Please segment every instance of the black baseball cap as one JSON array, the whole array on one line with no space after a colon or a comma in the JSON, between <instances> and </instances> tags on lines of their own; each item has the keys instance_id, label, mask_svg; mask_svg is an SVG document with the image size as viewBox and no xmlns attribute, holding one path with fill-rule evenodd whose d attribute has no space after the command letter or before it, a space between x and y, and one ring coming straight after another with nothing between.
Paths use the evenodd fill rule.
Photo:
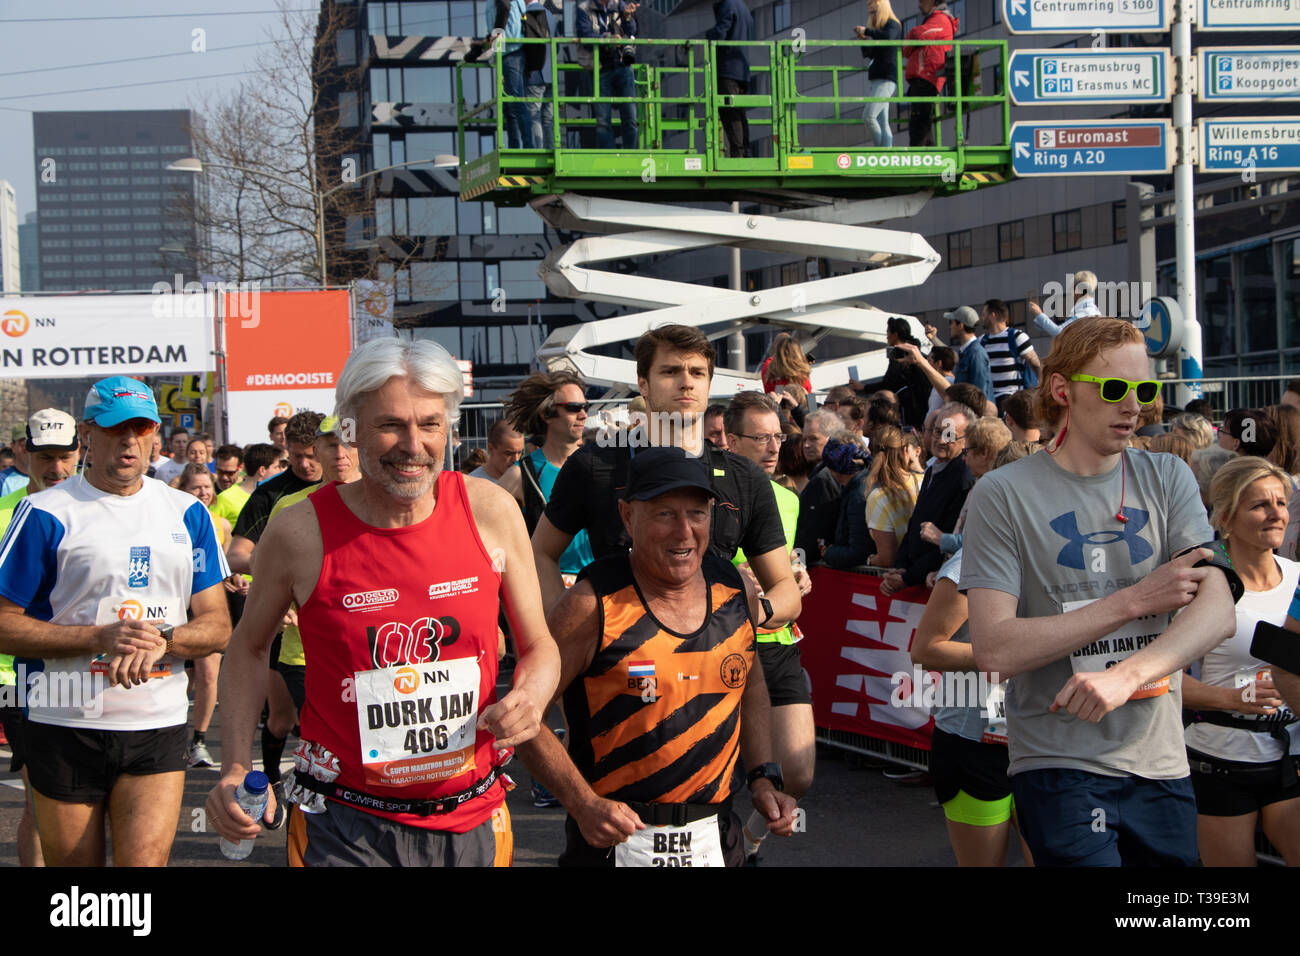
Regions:
<instances>
[{"instance_id":1,"label":"black baseball cap","mask_svg":"<svg viewBox=\"0 0 1300 956\"><path fill-rule=\"evenodd\" d=\"M629 463L628 482L623 496L625 500L649 500L669 492L685 488L694 488L704 491L710 498L714 496L707 465L702 457L690 455L681 448L673 446L661 446L637 451Z\"/></svg>"}]
</instances>

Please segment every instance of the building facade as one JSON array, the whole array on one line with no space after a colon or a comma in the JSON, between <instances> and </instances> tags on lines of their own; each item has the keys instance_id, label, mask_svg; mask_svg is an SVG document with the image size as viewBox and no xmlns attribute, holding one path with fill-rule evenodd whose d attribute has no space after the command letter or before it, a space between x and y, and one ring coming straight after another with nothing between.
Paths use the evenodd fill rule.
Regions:
<instances>
[{"instance_id":1,"label":"building facade","mask_svg":"<svg viewBox=\"0 0 1300 956\"><path fill-rule=\"evenodd\" d=\"M15 189L8 181L0 180L0 293L22 292L21 255L16 197Z\"/></svg>"},{"instance_id":2,"label":"building facade","mask_svg":"<svg viewBox=\"0 0 1300 956\"><path fill-rule=\"evenodd\" d=\"M35 112L33 118L41 291L150 290L156 282L173 282L175 272L194 279L198 270L192 253L162 253L164 244L196 249L193 223L187 224L184 209L197 187L191 174L167 172L164 167L177 159L192 155L191 114L186 110Z\"/></svg>"},{"instance_id":3,"label":"building facade","mask_svg":"<svg viewBox=\"0 0 1300 956\"><path fill-rule=\"evenodd\" d=\"M455 170L434 169L433 156L457 154L455 97L456 65L463 62L474 38L486 36L495 16L495 0L326 3L321 22L343 23L334 36L318 36L318 52L334 58L333 75L349 81L325 84L319 94L320 111L337 116L338 128L353 131L351 152L360 176L387 166L414 164L373 177L373 204L326 234L345 236L342 249L330 250L332 283L371 274L392 285L394 325L443 344L455 357L472 361L476 400L496 400L527 374L537 349L554 325L571 324L584 307L552 298L537 275L537 264L556 241L531 209L499 209L490 203L459 201ZM491 70L484 66L468 75L470 101L491 95ZM471 145L475 152L492 149L492 136L483 136Z\"/></svg>"},{"instance_id":4,"label":"building facade","mask_svg":"<svg viewBox=\"0 0 1300 956\"><path fill-rule=\"evenodd\" d=\"M373 265L395 288L394 321L474 362L476 397L494 400L526 373L538 346L554 328L623 310L619 307L555 299L537 276L537 265L552 247L573 237L554 234L530 209L458 201L454 173L418 165L375 176L373 214L349 216L344 249L330 258ZM871 306L912 315L945 329L943 312L996 297L1009 302L1013 326L1028 327L1043 355L1051 344L1028 323L1026 302L1082 268L1095 272L1103 283L1136 284L1141 296L1172 293L1172 222L1154 205L1155 267L1143 270L1131 230L1124 175L1027 179L931 202L916 216L879 225L923 234L942 259L925 285L880 295ZM450 153L469 161L494 147L491 135L468 136L462 150L455 137L457 67L491 26L496 0L422 1L333 3L352 17L328 46L341 67L352 68L355 82L323 90L321 110L337 111L340 124L355 130L355 156L364 171ZM1245 185L1236 201L1225 183L1218 213L1198 219L1198 277L1206 375L1288 373L1300 367L1300 316L1296 304L1300 204L1285 200L1300 187L1300 178L1283 176L1263 187L1274 200L1236 207L1261 198ZM851 40L867 6L835 0L778 0L751 4L757 39ZM1169 35L1008 36L996 0L949 0L963 39L1005 39L1010 47L1169 46ZM709 0L657 0L638 11L642 38L700 38L715 20ZM847 271L850 265L744 251L741 287L758 290ZM723 250L703 250L656 260L606 265L712 285L726 285L729 258ZM1013 108L1012 120L1169 116L1169 106L1126 109L1115 107ZM970 115L965 140L975 144L1001 142L1002 111L991 109ZM866 127L852 123L810 133L814 145L866 145ZM491 96L491 70L466 68L461 72L462 96L469 105ZM1194 42L1220 45L1294 42L1300 35L1197 34ZM1005 87L997 56L980 55L977 84L986 94ZM1285 112L1284 105L1233 104L1234 108L1197 106L1197 115ZM807 62L862 62L856 49L811 51ZM749 332L746 365L755 367L772 333ZM906 107L893 107L895 145L907 146ZM763 155L770 127L750 116L755 155ZM819 348L824 357L856 351L861 345L828 339ZM906 33L920 18L914 2L895 3ZM866 95L866 69L840 87L841 94ZM573 35L573 3L564 3L559 17L566 35ZM1171 176L1147 180L1158 195L1172 187ZM941 126L942 141L951 142L955 134L951 121ZM762 93L767 79L759 69L752 92Z\"/></svg>"},{"instance_id":5,"label":"building facade","mask_svg":"<svg viewBox=\"0 0 1300 956\"><path fill-rule=\"evenodd\" d=\"M29 292L39 291L41 286L39 263L39 240L37 220L37 213L27 213L24 223L18 226L21 285L22 290Z\"/></svg>"}]
</instances>

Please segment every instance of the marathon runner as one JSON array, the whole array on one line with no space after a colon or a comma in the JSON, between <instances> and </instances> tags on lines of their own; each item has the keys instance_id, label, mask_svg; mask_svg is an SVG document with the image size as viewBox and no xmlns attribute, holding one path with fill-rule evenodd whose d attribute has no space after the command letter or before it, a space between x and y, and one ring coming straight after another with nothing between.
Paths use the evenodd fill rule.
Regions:
<instances>
[{"instance_id":1,"label":"marathon runner","mask_svg":"<svg viewBox=\"0 0 1300 956\"><path fill-rule=\"evenodd\" d=\"M116 866L165 866L177 828L186 759L187 682L182 661L224 649L231 630L222 581L229 573L206 508L194 497L143 476L159 418L153 394L134 378L112 377L94 384L86 399L82 436L90 450L86 472L20 501L0 548L0 650L25 658L28 714L26 754L43 852L48 865L104 865L106 852L105 819L113 829L113 857Z\"/></svg>"},{"instance_id":2,"label":"marathon runner","mask_svg":"<svg viewBox=\"0 0 1300 956\"><path fill-rule=\"evenodd\" d=\"M801 665L799 643L804 637L795 624L787 624L775 630L760 630L755 639L771 706L772 751L783 772L786 792L798 801L809 791L814 774L816 750L814 721L808 680ZM755 391L738 392L724 411L724 425L729 449L755 463L771 478L775 473L781 445L786 439L781 430L777 402L766 394ZM772 489L778 505L788 551L793 549L800 504L798 495L773 481ZM756 863L759 845L766 834L765 821L757 811L745 823L746 857ZM792 556L792 567L803 598L812 591L811 581L801 563ZM747 559L742 549L732 561L742 567Z\"/></svg>"},{"instance_id":3,"label":"marathon runner","mask_svg":"<svg viewBox=\"0 0 1300 956\"><path fill-rule=\"evenodd\" d=\"M585 444L565 462L532 539L545 605L552 608L564 590L558 561L576 534L586 528L594 557L625 551L629 541L619 516L618 501L626 482L629 463L645 446L677 445L706 458L715 494L711 546L727 561L743 546L752 570L772 606L772 616L757 623L764 628L777 627L797 618L801 606L776 502L768 478L753 462L715 447L702 437L702 417L707 407L714 368L714 349L705 335L693 326L667 325L644 332L635 345L637 383L648 408L648 427L620 433L626 439Z\"/></svg>"},{"instance_id":4,"label":"marathon runner","mask_svg":"<svg viewBox=\"0 0 1300 956\"><path fill-rule=\"evenodd\" d=\"M739 755L749 771L753 805L773 832L788 836L794 828L796 800L782 791L780 766L770 761L769 704L762 668L755 668L755 621L769 615L768 601L709 548L712 487L705 461L673 446L642 449L630 463L620 514L634 543L630 552L609 555L589 566L548 617L560 648L563 669L559 686L570 725L570 754L548 728L520 749L521 760L567 807L566 846L559 865L618 866L738 866L745 860L741 821L732 808Z\"/></svg>"},{"instance_id":5,"label":"marathon runner","mask_svg":"<svg viewBox=\"0 0 1300 956\"><path fill-rule=\"evenodd\" d=\"M58 409L46 408L32 415L26 427L25 444L28 453L29 481L25 486L0 499L0 536L7 530L18 505L26 496L54 486L75 474L80 446L75 421L72 416ZM9 696L0 707L0 719L12 753L10 772L21 772L24 788L24 807L17 832L17 854L20 866L44 866L43 858L33 810L33 799L23 749L25 720L18 701L14 660L11 655L0 654L0 684Z\"/></svg>"},{"instance_id":6,"label":"marathon runner","mask_svg":"<svg viewBox=\"0 0 1300 956\"><path fill-rule=\"evenodd\" d=\"M302 708L305 698L305 657L300 633L297 624L297 607L295 603L286 615L277 653L272 669L279 672L293 704L292 712L283 713L281 708L273 708L267 719L262 736L262 759L264 770L279 802L284 804L280 765L287 737ZM268 525L283 511L304 500L326 483L348 484L360 479L356 448L341 440L339 419L332 415L322 419L312 448L322 470L322 481L279 499L272 510ZM256 565L257 550L253 556Z\"/></svg>"},{"instance_id":7,"label":"marathon runner","mask_svg":"<svg viewBox=\"0 0 1300 956\"><path fill-rule=\"evenodd\" d=\"M1016 807L1036 865L1196 865L1196 812L1181 723L1181 669L1235 632L1234 602L1224 573L1199 564L1214 553L1196 546L1213 538L1195 481L1181 458L1129 448L1141 405L1154 402L1160 385L1151 379L1142 334L1128 321L1097 318L1072 323L1057 337L1045 365L1038 400L1039 419L1057 435L1046 450L985 475L970 494L960 588L968 592L973 649L978 669L1011 678L1007 695L1010 768Z\"/></svg>"},{"instance_id":8,"label":"marathon runner","mask_svg":"<svg viewBox=\"0 0 1300 956\"><path fill-rule=\"evenodd\" d=\"M508 398L503 417L520 433L534 437L545 436L541 446L522 458L499 479L499 484L513 495L522 508L531 535L543 514L563 465L581 445L590 405L585 399L583 379L574 372L562 370L554 372L537 372L526 377ZM594 559L586 531L580 529L560 555L558 565L566 586L571 585L578 572Z\"/></svg>"},{"instance_id":9,"label":"marathon runner","mask_svg":"<svg viewBox=\"0 0 1300 956\"><path fill-rule=\"evenodd\" d=\"M322 469L314 451L319 427L324 415L310 410L301 410L286 421L281 431L288 445L289 468L253 488L234 525L232 541L227 554L231 566L236 572L247 574L251 571L253 553L278 500L321 482ZM262 734L263 770L272 781L278 779L280 757L285 746L285 735L293 725L294 705L286 684L276 666L279 658L279 637L269 657L272 673L267 686L266 716Z\"/></svg>"},{"instance_id":10,"label":"marathon runner","mask_svg":"<svg viewBox=\"0 0 1300 956\"><path fill-rule=\"evenodd\" d=\"M289 850L291 865L510 865L512 841L499 767L508 748L534 736L558 680L559 658L545 624L524 523L509 494L490 482L471 481L441 468L463 388L459 368L443 348L431 342L378 339L354 349L337 381L337 408L341 422L354 427L362 480L346 486L327 485L277 518L259 545L257 575L226 662L221 701L229 735L222 779L208 797L208 817L227 840L255 838L260 828L234 802L235 789L251 768L252 736L264 693L271 640L290 604L296 602L306 662L306 693L292 798L306 811L292 815ZM519 651L512 691L495 704L497 613L504 602ZM263 820L274 820L274 799Z\"/></svg>"}]
</instances>

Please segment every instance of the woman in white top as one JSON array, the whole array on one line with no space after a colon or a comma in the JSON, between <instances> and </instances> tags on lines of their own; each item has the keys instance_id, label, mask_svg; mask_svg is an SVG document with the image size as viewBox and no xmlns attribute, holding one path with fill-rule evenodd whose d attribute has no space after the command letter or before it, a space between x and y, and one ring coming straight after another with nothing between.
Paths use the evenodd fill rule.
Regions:
<instances>
[{"instance_id":1,"label":"woman in white top","mask_svg":"<svg viewBox=\"0 0 1300 956\"><path fill-rule=\"evenodd\" d=\"M1254 836L1258 820L1289 866L1300 863L1300 779L1291 755L1300 753L1300 721L1286 706L1276 690L1268 666L1249 653L1257 621L1283 625L1300 577L1300 563L1274 554L1281 544L1288 519L1289 476L1281 469L1260 457L1242 456L1224 465L1215 475L1210 488L1212 520L1224 539L1220 544L1247 590L1236 606L1237 632L1202 658L1199 679L1183 675L1183 705L1195 713L1195 722L1186 729L1185 736L1198 810L1198 838L1201 860L1205 866L1255 866Z\"/></svg>"}]
</instances>

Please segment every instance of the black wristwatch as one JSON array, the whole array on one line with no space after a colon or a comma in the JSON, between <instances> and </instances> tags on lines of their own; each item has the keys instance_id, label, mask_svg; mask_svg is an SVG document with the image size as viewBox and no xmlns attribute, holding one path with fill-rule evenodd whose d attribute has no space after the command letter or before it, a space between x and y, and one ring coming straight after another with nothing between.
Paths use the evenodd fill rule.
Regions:
<instances>
[{"instance_id":1,"label":"black wristwatch","mask_svg":"<svg viewBox=\"0 0 1300 956\"><path fill-rule=\"evenodd\" d=\"M757 627L762 628L767 626L774 616L774 609L769 599L760 595L758 600L761 608L764 612L763 618L758 622Z\"/></svg>"},{"instance_id":2,"label":"black wristwatch","mask_svg":"<svg viewBox=\"0 0 1300 956\"><path fill-rule=\"evenodd\" d=\"M750 789L760 779L768 779L778 791L784 791L784 782L780 764L775 762L767 762L756 767L747 774L747 785Z\"/></svg>"},{"instance_id":3,"label":"black wristwatch","mask_svg":"<svg viewBox=\"0 0 1300 956\"><path fill-rule=\"evenodd\" d=\"M173 640L174 626L170 624L165 623L156 625L165 642L165 653L171 655L173 650Z\"/></svg>"}]
</instances>

